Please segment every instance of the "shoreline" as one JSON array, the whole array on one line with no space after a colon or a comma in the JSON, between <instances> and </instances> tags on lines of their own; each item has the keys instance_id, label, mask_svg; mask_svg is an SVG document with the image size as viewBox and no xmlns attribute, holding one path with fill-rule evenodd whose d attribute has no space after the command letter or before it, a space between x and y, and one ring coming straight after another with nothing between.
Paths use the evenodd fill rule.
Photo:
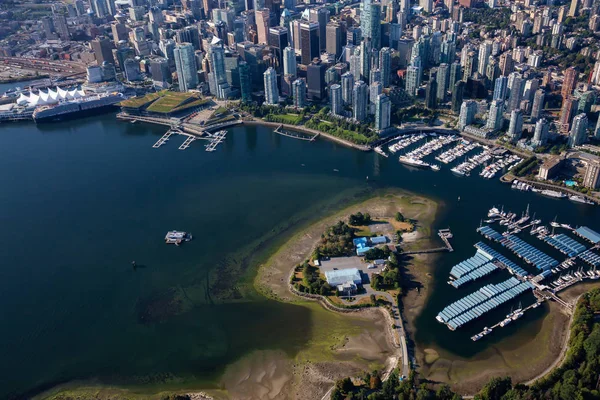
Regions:
<instances>
[{"instance_id":1,"label":"shoreline","mask_svg":"<svg viewBox=\"0 0 600 400\"><path fill-rule=\"evenodd\" d=\"M271 128L276 128L280 126L286 129L292 130L313 135L319 134L319 136L322 136L329 140L345 146L356 149L361 151L368 152L372 150L369 146L359 145L351 142L323 132L307 128L302 125L292 125L273 122L264 121L253 117L253 120L243 120L241 125L256 126L265 126Z\"/></svg>"}]
</instances>

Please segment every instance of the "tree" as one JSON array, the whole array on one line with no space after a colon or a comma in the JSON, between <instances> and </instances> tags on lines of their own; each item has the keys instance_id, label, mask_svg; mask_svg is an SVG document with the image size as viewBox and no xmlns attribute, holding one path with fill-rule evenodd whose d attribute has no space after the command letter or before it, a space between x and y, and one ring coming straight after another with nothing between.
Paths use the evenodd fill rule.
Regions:
<instances>
[{"instance_id":1,"label":"tree","mask_svg":"<svg viewBox=\"0 0 600 400\"><path fill-rule=\"evenodd\" d=\"M351 380L351 379L347 377L337 381L335 385L335 388L340 390L342 393L346 394L354 389L354 385Z\"/></svg>"},{"instance_id":2,"label":"tree","mask_svg":"<svg viewBox=\"0 0 600 400\"><path fill-rule=\"evenodd\" d=\"M376 305L376 296L373 294L370 295L370 300L373 305Z\"/></svg>"},{"instance_id":3,"label":"tree","mask_svg":"<svg viewBox=\"0 0 600 400\"><path fill-rule=\"evenodd\" d=\"M398 212L396 212L395 217L396 221L400 222L404 222L405 220L405 218L402 213Z\"/></svg>"},{"instance_id":4,"label":"tree","mask_svg":"<svg viewBox=\"0 0 600 400\"><path fill-rule=\"evenodd\" d=\"M500 400L504 394L510 390L512 386L512 382L510 377L503 378L492 378L483 388L480 393L482 400Z\"/></svg>"}]
</instances>

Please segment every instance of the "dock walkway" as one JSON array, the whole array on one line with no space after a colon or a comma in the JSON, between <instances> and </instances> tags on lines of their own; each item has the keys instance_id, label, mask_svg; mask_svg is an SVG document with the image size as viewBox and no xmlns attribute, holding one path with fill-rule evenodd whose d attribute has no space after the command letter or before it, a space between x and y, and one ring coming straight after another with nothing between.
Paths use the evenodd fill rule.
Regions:
<instances>
[{"instance_id":1,"label":"dock walkway","mask_svg":"<svg viewBox=\"0 0 600 400\"><path fill-rule=\"evenodd\" d=\"M311 142L316 140L316 138L321 134L319 133L318 133L312 136L309 136L303 135L297 132L293 132L288 130L283 129L283 125L279 125L274 131L276 133L280 135L292 138L302 140L309 141Z\"/></svg>"}]
</instances>

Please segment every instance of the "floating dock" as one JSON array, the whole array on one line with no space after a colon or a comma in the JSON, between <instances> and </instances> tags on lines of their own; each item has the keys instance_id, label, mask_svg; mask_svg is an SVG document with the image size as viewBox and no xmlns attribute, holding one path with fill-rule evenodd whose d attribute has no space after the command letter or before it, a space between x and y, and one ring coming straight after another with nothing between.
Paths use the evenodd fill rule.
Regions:
<instances>
[{"instance_id":1,"label":"floating dock","mask_svg":"<svg viewBox=\"0 0 600 400\"><path fill-rule=\"evenodd\" d=\"M152 147L154 148L158 148L165 144L173 134L175 134L176 133L172 130L168 130Z\"/></svg>"},{"instance_id":2,"label":"floating dock","mask_svg":"<svg viewBox=\"0 0 600 400\"><path fill-rule=\"evenodd\" d=\"M180 150L184 150L188 148L191 144L192 142L196 140L196 138L195 137L190 135L186 139L179 147L178 149Z\"/></svg>"},{"instance_id":3,"label":"floating dock","mask_svg":"<svg viewBox=\"0 0 600 400\"><path fill-rule=\"evenodd\" d=\"M206 151L209 152L215 151L216 147L222 142L224 141L226 136L227 132L226 130L221 130L212 135L211 136L210 141L208 145L206 145Z\"/></svg>"},{"instance_id":4,"label":"floating dock","mask_svg":"<svg viewBox=\"0 0 600 400\"><path fill-rule=\"evenodd\" d=\"M521 239L514 235L507 235L501 242L501 244L511 250L518 256L523 259L528 263L534 265L537 269L544 270L550 269L559 264L559 262Z\"/></svg>"},{"instance_id":5,"label":"floating dock","mask_svg":"<svg viewBox=\"0 0 600 400\"><path fill-rule=\"evenodd\" d=\"M585 251L587 247L583 245L575 240L564 234L558 234L553 236L546 236L541 239L564 254L571 258Z\"/></svg>"},{"instance_id":6,"label":"floating dock","mask_svg":"<svg viewBox=\"0 0 600 400\"><path fill-rule=\"evenodd\" d=\"M438 321L446 324L450 330L454 330L469 322L494 309L508 301L513 299L528 290L532 290L534 286L529 282L522 282L512 276L507 280L496 285L492 284L485 286L473 293L447 306L440 312L436 318Z\"/></svg>"}]
</instances>

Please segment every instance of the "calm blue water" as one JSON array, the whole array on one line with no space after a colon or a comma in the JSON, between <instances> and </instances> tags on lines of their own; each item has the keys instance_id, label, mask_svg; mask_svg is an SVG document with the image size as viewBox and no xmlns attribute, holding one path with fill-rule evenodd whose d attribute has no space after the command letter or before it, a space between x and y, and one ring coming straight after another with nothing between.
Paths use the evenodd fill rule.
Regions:
<instances>
[{"instance_id":1,"label":"calm blue water","mask_svg":"<svg viewBox=\"0 0 600 400\"><path fill-rule=\"evenodd\" d=\"M521 212L527 204L546 222L558 214L560 221L600 228L600 209L514 191L495 180L455 177L447 166L440 172L407 169L394 159L347 149L326 141L308 142L281 137L264 128L234 128L215 153L204 152L200 140L184 151L176 150L183 138L173 137L167 145L155 150L150 146L165 132L165 128L118 122L110 115L48 125L18 124L0 126L0 211L2 258L0 265L0 353L0 398L76 378L98 377L111 382L161 381L170 375L190 380L213 380L225 366L252 349L283 349L292 355L310 341L310 309L268 301L254 295L242 297L236 288L252 261L249 256L264 249L267 238L283 239L298 226L340 207L340 202L381 187L398 187L433 197L442 203L436 227L452 227L456 252L439 258L437 280L430 300L417 323L419 344L435 343L460 356L473 356L491 342L472 344L467 334L486 321L478 321L469 329L451 333L433 318L445 304L480 287L477 283L456 291L445 283L450 266L474 253L473 243L482 239L474 230L493 204L504 204L505 208ZM194 241L179 248L163 244L164 233L172 228L193 232ZM496 342L541 318L543 308L492 339ZM488 281L498 281L508 277L497 272ZM531 243L552 253L537 240L527 238ZM144 267L133 270L130 263L133 259Z\"/></svg>"}]
</instances>

